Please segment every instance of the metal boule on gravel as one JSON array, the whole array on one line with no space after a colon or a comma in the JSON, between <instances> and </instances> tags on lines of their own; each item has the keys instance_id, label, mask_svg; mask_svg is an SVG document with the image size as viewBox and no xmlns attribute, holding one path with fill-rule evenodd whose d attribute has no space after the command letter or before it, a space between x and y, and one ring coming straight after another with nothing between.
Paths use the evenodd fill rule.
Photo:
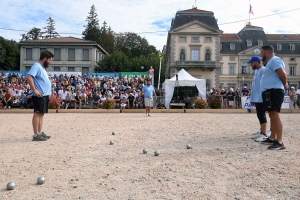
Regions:
<instances>
[{"instance_id":1,"label":"metal boule on gravel","mask_svg":"<svg viewBox=\"0 0 300 200\"><path fill-rule=\"evenodd\" d=\"M9 182L7 185L7 190L14 190L15 186L15 183L13 182Z\"/></svg>"},{"instance_id":2,"label":"metal boule on gravel","mask_svg":"<svg viewBox=\"0 0 300 200\"><path fill-rule=\"evenodd\" d=\"M188 149L192 149L191 145L189 144L187 144L186 147Z\"/></svg>"},{"instance_id":3,"label":"metal boule on gravel","mask_svg":"<svg viewBox=\"0 0 300 200\"><path fill-rule=\"evenodd\" d=\"M42 176L37 179L37 184L42 185L45 181L45 180L44 176Z\"/></svg>"},{"instance_id":4,"label":"metal boule on gravel","mask_svg":"<svg viewBox=\"0 0 300 200\"><path fill-rule=\"evenodd\" d=\"M110 141L110 145L113 145L114 143L114 141Z\"/></svg>"},{"instance_id":5,"label":"metal boule on gravel","mask_svg":"<svg viewBox=\"0 0 300 200\"><path fill-rule=\"evenodd\" d=\"M143 154L147 154L148 151L145 147L143 150Z\"/></svg>"},{"instance_id":6,"label":"metal boule on gravel","mask_svg":"<svg viewBox=\"0 0 300 200\"><path fill-rule=\"evenodd\" d=\"M160 154L159 151L155 151L154 154L156 156L158 156Z\"/></svg>"},{"instance_id":7,"label":"metal boule on gravel","mask_svg":"<svg viewBox=\"0 0 300 200\"><path fill-rule=\"evenodd\" d=\"M112 135L115 135L115 132L112 132Z\"/></svg>"}]
</instances>

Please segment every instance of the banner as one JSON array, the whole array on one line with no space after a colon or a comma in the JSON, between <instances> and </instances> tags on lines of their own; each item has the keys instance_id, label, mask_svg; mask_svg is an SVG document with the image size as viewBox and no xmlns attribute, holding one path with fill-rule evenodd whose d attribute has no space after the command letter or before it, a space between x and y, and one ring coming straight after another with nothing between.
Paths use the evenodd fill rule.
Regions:
<instances>
[{"instance_id":1,"label":"banner","mask_svg":"<svg viewBox=\"0 0 300 200\"><path fill-rule=\"evenodd\" d=\"M58 77L62 74L64 77L66 73L69 78L72 74L73 75L77 76L80 75L81 77L82 73L83 72L68 72L54 71L47 71L47 74L51 76L52 77L56 74Z\"/></svg>"},{"instance_id":2,"label":"banner","mask_svg":"<svg viewBox=\"0 0 300 200\"><path fill-rule=\"evenodd\" d=\"M27 71L22 71L8 70L3 70L2 73L4 75L9 75L7 74L14 75L12 74L18 75L19 73L20 76L25 75L23 76L27 76L28 71L27 73Z\"/></svg>"},{"instance_id":3,"label":"banner","mask_svg":"<svg viewBox=\"0 0 300 200\"><path fill-rule=\"evenodd\" d=\"M247 109L250 104L250 97L248 96L243 96L245 97L241 97L242 108L243 108ZM289 96L285 96L284 99L284 100L281 107L283 109L289 109L289 100L290 102ZM255 106L252 107L255 108Z\"/></svg>"},{"instance_id":4,"label":"banner","mask_svg":"<svg viewBox=\"0 0 300 200\"><path fill-rule=\"evenodd\" d=\"M125 78L129 76L130 78L134 78L136 76L139 78L144 77L144 78L149 76L149 73L147 72L121 72L120 75L121 73L121 77L125 77Z\"/></svg>"},{"instance_id":5,"label":"banner","mask_svg":"<svg viewBox=\"0 0 300 200\"><path fill-rule=\"evenodd\" d=\"M116 75L119 79L120 77L120 73L114 72L102 72L104 73L100 72L89 72L88 75L90 78L93 74L94 76L98 75L98 78L101 74L103 77L109 78L111 76L114 78Z\"/></svg>"}]
</instances>

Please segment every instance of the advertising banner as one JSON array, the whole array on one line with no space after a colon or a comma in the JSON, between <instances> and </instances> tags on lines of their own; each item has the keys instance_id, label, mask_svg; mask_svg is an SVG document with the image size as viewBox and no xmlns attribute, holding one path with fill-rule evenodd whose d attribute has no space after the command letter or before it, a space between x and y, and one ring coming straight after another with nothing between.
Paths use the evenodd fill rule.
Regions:
<instances>
[{"instance_id":1,"label":"advertising banner","mask_svg":"<svg viewBox=\"0 0 300 200\"><path fill-rule=\"evenodd\" d=\"M98 75L98 77L102 74L103 77L109 78L110 76L115 77L116 75L119 79L120 77L120 73L114 72L89 72L88 75L90 78L93 74L94 76Z\"/></svg>"},{"instance_id":2,"label":"advertising banner","mask_svg":"<svg viewBox=\"0 0 300 200\"><path fill-rule=\"evenodd\" d=\"M246 97L241 97L242 108L243 108L247 109L250 104L250 97L248 96L244 96ZM285 96L284 99L283 104L282 102L282 107L280 108L285 109L289 109L289 96ZM252 107L255 108L255 106Z\"/></svg>"},{"instance_id":3,"label":"advertising banner","mask_svg":"<svg viewBox=\"0 0 300 200\"><path fill-rule=\"evenodd\" d=\"M136 76L139 78L144 77L144 78L149 76L149 73L147 72L121 72L120 75L121 73L121 77L125 77L125 78L129 76L130 78L134 78Z\"/></svg>"},{"instance_id":4,"label":"advertising banner","mask_svg":"<svg viewBox=\"0 0 300 200\"><path fill-rule=\"evenodd\" d=\"M63 77L66 73L69 78L72 74L73 75L77 76L80 75L81 77L82 73L83 72L69 72L55 71L50 71L52 72L47 71L47 74L53 77L56 73L57 76L60 76L62 73Z\"/></svg>"}]
</instances>

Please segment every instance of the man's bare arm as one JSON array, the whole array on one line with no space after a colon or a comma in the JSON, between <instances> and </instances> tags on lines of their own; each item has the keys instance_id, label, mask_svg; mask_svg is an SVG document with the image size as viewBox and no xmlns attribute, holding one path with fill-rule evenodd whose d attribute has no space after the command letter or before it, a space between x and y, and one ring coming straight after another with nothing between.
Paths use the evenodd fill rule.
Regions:
<instances>
[{"instance_id":1,"label":"man's bare arm","mask_svg":"<svg viewBox=\"0 0 300 200\"><path fill-rule=\"evenodd\" d=\"M281 68L280 68L276 70L276 72L279 76L279 77L281 80L283 84L285 89L289 89L287 88L289 87L287 81L287 76L285 71Z\"/></svg>"}]
</instances>

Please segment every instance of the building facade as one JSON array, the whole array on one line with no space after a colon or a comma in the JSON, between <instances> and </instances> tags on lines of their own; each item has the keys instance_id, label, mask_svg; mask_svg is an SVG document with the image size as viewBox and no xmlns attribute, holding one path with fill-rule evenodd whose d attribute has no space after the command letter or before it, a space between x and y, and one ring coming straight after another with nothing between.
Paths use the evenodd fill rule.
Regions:
<instances>
[{"instance_id":1,"label":"building facade","mask_svg":"<svg viewBox=\"0 0 300 200\"><path fill-rule=\"evenodd\" d=\"M62 72L82 72L82 74L86 74L89 72L93 72L97 62L101 60L103 56L108 53L100 46L96 42L87 40L70 37L62 37L60 38L43 39L37 40L33 40L23 41L19 43L20 47L20 71L29 71L32 65L39 60L40 54L42 51L47 50L51 51L54 55L54 58L51 64L47 70L49 71Z\"/></svg>"},{"instance_id":2,"label":"building facade","mask_svg":"<svg viewBox=\"0 0 300 200\"><path fill-rule=\"evenodd\" d=\"M300 84L300 35L294 34L266 34L262 28L248 24L239 33L223 33L218 27L217 21L214 16L213 12L201 10L194 8L188 10L178 11L172 22L170 30L168 34L167 44L165 49L166 61L166 78L173 77L179 70L183 68L196 78L206 79L207 83L206 85L207 91L213 87L225 89L229 87L235 88L245 86L251 87L251 84L254 72L247 62L252 56L256 55L260 56L260 47L267 44L274 46L276 56L282 58L285 64L289 82L290 85L298 88Z\"/></svg>"}]
</instances>

